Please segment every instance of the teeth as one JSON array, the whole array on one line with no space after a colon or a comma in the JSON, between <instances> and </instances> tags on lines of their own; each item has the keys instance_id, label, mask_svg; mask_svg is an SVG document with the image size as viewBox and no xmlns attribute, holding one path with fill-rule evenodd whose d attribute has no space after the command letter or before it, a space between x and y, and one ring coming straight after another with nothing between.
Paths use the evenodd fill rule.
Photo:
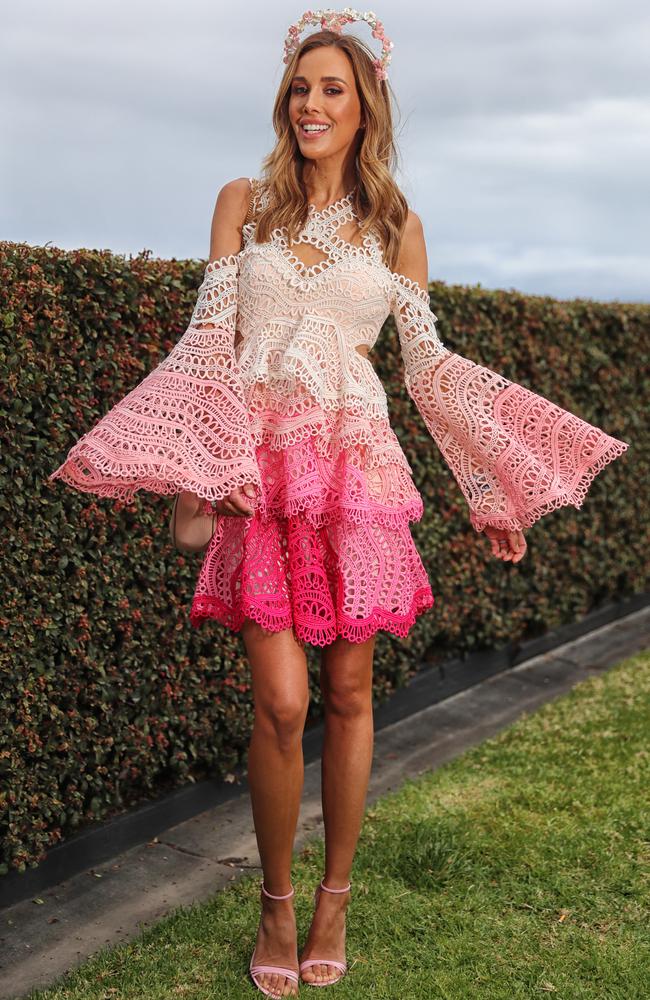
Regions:
<instances>
[{"instance_id":1,"label":"teeth","mask_svg":"<svg viewBox=\"0 0 650 1000\"><path fill-rule=\"evenodd\" d=\"M302 125L303 130L308 131L325 131L330 127L327 125L324 126L320 125L313 125L309 124L307 125Z\"/></svg>"}]
</instances>

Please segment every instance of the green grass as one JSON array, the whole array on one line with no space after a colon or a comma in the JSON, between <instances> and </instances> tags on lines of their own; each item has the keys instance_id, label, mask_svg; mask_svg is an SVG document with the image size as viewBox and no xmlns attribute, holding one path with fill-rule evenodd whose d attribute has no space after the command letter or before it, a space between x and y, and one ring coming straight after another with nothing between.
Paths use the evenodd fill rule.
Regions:
<instances>
[{"instance_id":1,"label":"green grass","mask_svg":"<svg viewBox=\"0 0 650 1000\"><path fill-rule=\"evenodd\" d=\"M394 1000L514 1000L548 996L569 1000L646 1000L650 995L649 800L650 652L645 652L582 684L436 771L411 780L367 810L352 874L353 890L348 916L347 951L350 975L330 990L332 996ZM99 953L51 989L31 993L32 1000L86 1000L251 998L257 995L246 974L255 939L259 912L259 880L248 878L217 894L210 903L179 909L131 943ZM300 945L310 921L313 888L320 877L324 857L322 840L314 840L293 863ZM304 984L300 995L321 996Z\"/></svg>"}]
</instances>

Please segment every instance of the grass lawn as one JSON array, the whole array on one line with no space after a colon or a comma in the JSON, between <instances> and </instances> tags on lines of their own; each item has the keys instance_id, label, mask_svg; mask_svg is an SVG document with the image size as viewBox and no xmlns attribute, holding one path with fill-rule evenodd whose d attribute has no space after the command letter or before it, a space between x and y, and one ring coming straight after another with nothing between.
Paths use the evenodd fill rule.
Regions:
<instances>
[{"instance_id":1,"label":"grass lawn","mask_svg":"<svg viewBox=\"0 0 650 1000\"><path fill-rule=\"evenodd\" d=\"M605 675L590 680L449 763L408 783L367 810L353 870L347 934L348 977L330 989L333 996L393 1000L514 1000L548 996L571 1000L647 1000L650 996L650 744L650 650L620 663ZM179 909L131 943L100 952L55 987L30 994L32 1000L132 1000L194 1000L261 997L246 977L259 917L259 878L236 882L208 903ZM321 875L324 854L322 841L314 840L293 862L300 946L311 916L313 889ZM313 988L302 984L301 995L312 994Z\"/></svg>"}]
</instances>

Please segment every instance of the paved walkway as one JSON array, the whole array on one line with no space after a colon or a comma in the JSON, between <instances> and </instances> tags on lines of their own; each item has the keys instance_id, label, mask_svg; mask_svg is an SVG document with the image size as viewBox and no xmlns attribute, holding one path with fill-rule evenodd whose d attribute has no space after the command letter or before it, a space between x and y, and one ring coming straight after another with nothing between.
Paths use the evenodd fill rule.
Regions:
<instances>
[{"instance_id":1,"label":"paved walkway","mask_svg":"<svg viewBox=\"0 0 650 1000\"><path fill-rule=\"evenodd\" d=\"M0 1000L14 1000L35 988L47 986L102 947L126 941L180 905L206 900L245 871L261 874L248 793L168 829L155 840L129 850L105 864L78 875L42 893L43 906L27 900L1 911L0 952ZM502 673L376 732L373 763L367 804L424 771L431 770L572 688L577 683L650 646L650 609L643 609ZM320 760L306 765L302 804L295 841L296 850L323 831L320 795Z\"/></svg>"}]
</instances>

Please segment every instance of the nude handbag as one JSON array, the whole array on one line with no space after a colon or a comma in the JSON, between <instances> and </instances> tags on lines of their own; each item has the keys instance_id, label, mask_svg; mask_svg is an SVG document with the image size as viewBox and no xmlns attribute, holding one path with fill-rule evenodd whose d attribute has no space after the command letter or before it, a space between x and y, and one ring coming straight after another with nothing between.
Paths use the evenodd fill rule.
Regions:
<instances>
[{"instance_id":1,"label":"nude handbag","mask_svg":"<svg viewBox=\"0 0 650 1000\"><path fill-rule=\"evenodd\" d=\"M195 553L204 550L209 543L214 533L217 513L213 510L211 517L205 516L201 517L196 514L190 514L181 502L179 510L180 493L176 493L174 500L170 517L169 530L171 540L176 549L185 553Z\"/></svg>"}]
</instances>

